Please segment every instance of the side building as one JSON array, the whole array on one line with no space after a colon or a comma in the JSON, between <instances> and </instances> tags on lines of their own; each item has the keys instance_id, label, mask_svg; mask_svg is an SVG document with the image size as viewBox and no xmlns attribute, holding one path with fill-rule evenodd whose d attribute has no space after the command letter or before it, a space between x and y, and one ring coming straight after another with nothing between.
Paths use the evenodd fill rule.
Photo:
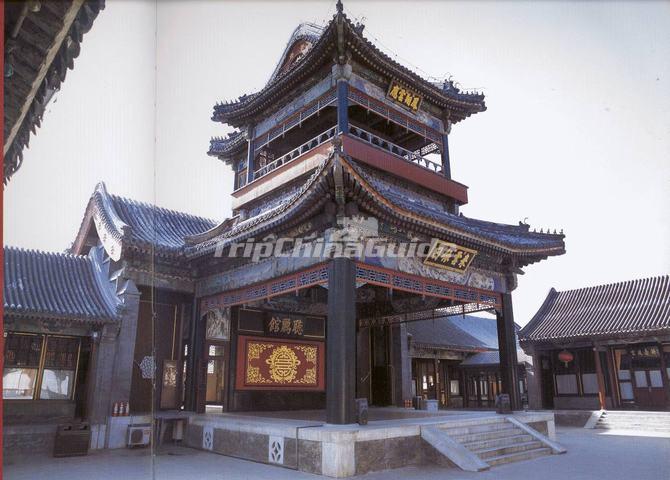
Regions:
<instances>
[{"instance_id":1,"label":"side building","mask_svg":"<svg viewBox=\"0 0 670 480\"><path fill-rule=\"evenodd\" d=\"M563 409L617 409L670 410L670 276L662 276L565 291L551 290L540 309L520 334L521 345L528 354L532 355L535 368L530 388L530 408Z\"/></svg>"},{"instance_id":2,"label":"side building","mask_svg":"<svg viewBox=\"0 0 670 480\"><path fill-rule=\"evenodd\" d=\"M408 337L409 353L411 360L412 394L426 400L436 400L439 408L491 409L495 407L496 395L502 391L502 380L498 347L498 333L495 319L471 315L465 315L408 323L406 328ZM522 405L527 405L527 377L526 370L532 366L532 359L521 350L517 341L517 366L518 390Z\"/></svg>"}]
</instances>

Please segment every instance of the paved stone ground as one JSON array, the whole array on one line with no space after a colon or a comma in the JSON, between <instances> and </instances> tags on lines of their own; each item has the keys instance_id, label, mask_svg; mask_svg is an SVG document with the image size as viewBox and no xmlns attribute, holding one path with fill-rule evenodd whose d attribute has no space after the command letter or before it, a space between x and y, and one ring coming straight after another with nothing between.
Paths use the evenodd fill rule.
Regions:
<instances>
[{"instance_id":1,"label":"paved stone ground","mask_svg":"<svg viewBox=\"0 0 670 480\"><path fill-rule=\"evenodd\" d=\"M659 480L667 477L670 467L670 439L641 435L623 435L576 428L558 428L558 439L569 451L565 455L547 456L526 462L504 465L483 473L469 473L432 466L413 467L370 474L358 478L362 480L394 479L409 480L458 480L462 479L497 480L532 478L543 480L632 480ZM45 478L52 480L191 480L284 480L325 478L184 448L169 447L153 458L143 450L117 450L80 457L56 459L45 456L17 459L4 466L4 480L31 480Z\"/></svg>"}]
</instances>

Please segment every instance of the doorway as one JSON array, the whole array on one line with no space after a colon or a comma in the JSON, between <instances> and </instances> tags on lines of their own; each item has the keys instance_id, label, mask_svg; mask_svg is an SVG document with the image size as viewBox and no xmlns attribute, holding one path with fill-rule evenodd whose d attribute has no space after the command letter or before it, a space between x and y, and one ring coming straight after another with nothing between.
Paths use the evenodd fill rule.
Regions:
<instances>
[{"instance_id":1,"label":"doorway","mask_svg":"<svg viewBox=\"0 0 670 480\"><path fill-rule=\"evenodd\" d=\"M207 353L206 394L206 403L212 405L223 405L225 397L225 357L226 349L224 343L220 342L209 342L207 345Z\"/></svg>"},{"instance_id":2,"label":"doorway","mask_svg":"<svg viewBox=\"0 0 670 480\"><path fill-rule=\"evenodd\" d=\"M376 327L370 329L370 347L372 364L371 375L371 404L377 406L387 406L392 404L393 392L393 368L390 362L390 331L388 327Z\"/></svg>"},{"instance_id":3,"label":"doorway","mask_svg":"<svg viewBox=\"0 0 670 480\"><path fill-rule=\"evenodd\" d=\"M435 360L431 359L413 359L413 365L412 369L416 391L416 395L426 400L431 399L437 399L436 383Z\"/></svg>"},{"instance_id":4,"label":"doorway","mask_svg":"<svg viewBox=\"0 0 670 480\"><path fill-rule=\"evenodd\" d=\"M542 401L542 408L547 409L554 409L554 398L555 394L554 389L554 376L551 357L546 355L540 355L540 371L541 379L540 377Z\"/></svg>"}]
</instances>

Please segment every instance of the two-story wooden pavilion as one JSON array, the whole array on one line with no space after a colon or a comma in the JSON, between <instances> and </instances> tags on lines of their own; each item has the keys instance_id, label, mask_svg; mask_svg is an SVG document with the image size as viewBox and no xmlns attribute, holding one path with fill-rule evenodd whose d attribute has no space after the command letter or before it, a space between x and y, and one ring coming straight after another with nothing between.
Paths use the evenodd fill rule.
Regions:
<instances>
[{"instance_id":1,"label":"two-story wooden pavilion","mask_svg":"<svg viewBox=\"0 0 670 480\"><path fill-rule=\"evenodd\" d=\"M355 397L370 397L370 391L387 389L386 402L401 405L410 397L411 376L404 372L400 328L407 320L486 310L497 312L502 391L509 393L515 408L519 403L511 294L521 267L564 252L563 235L531 232L527 224L507 225L467 218L458 211L467 201L467 187L452 178L448 142L452 125L486 109L483 94L462 91L451 82L431 83L394 61L363 36L364 26L350 22L338 1L338 12L324 28L306 24L297 28L264 89L215 106L213 119L238 129L226 138L213 138L209 152L231 166L236 173L233 197L233 216L207 232L186 239L185 252L197 274L196 297L198 312L193 332L195 355L224 353L226 369L220 384L224 410L312 408L326 405L329 423L353 423ZM376 220L379 242L390 248L411 241L432 245L432 260L419 256L350 254L331 258L326 255L274 255L256 262L228 254L250 239L298 239L311 235L311 243L329 239L352 217ZM207 400L206 362L196 360L192 367L197 380L191 385L195 408L202 410ZM231 331L212 341L206 337L207 319L222 319Z\"/></svg>"}]
</instances>

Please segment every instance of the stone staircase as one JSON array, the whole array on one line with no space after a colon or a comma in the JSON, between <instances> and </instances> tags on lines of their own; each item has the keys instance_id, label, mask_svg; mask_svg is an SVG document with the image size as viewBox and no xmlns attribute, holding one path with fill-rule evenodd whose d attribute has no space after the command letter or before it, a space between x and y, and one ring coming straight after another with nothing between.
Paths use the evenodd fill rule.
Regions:
<instances>
[{"instance_id":1,"label":"stone staircase","mask_svg":"<svg viewBox=\"0 0 670 480\"><path fill-rule=\"evenodd\" d=\"M494 466L514 462L528 460L542 456L552 454L552 449L532 435L502 418L498 421L469 426L449 427L443 429L445 433L490 466Z\"/></svg>"},{"instance_id":2,"label":"stone staircase","mask_svg":"<svg viewBox=\"0 0 670 480\"><path fill-rule=\"evenodd\" d=\"M634 411L604 411L593 428L608 430L634 430L654 433L665 434L670 437L670 412Z\"/></svg>"}]
</instances>

